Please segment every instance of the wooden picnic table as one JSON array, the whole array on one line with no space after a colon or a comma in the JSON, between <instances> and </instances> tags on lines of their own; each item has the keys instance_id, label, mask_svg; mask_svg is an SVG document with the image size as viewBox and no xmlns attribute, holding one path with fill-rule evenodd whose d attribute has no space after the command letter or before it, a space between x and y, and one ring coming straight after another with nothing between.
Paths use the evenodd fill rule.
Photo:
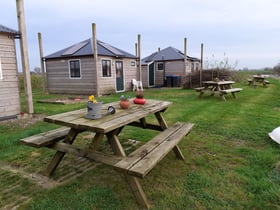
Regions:
<instances>
[{"instance_id":1,"label":"wooden picnic table","mask_svg":"<svg viewBox=\"0 0 280 210\"><path fill-rule=\"evenodd\" d=\"M239 88L234 88L233 89L232 84L236 83L233 81L202 81L203 87L199 87L194 89L200 93L199 96L202 96L205 92L209 92L211 96L218 94L221 96L224 101L226 101L225 95L229 93L231 93L234 98L237 99L236 93L241 91L243 89Z\"/></svg>"},{"instance_id":2,"label":"wooden picnic table","mask_svg":"<svg viewBox=\"0 0 280 210\"><path fill-rule=\"evenodd\" d=\"M267 79L266 81L266 77L264 75L258 74L257 75L253 75L253 80L251 80L251 82L248 81L251 86L252 84L255 88L257 85L255 84L261 84L265 87L270 83Z\"/></svg>"},{"instance_id":3,"label":"wooden picnic table","mask_svg":"<svg viewBox=\"0 0 280 210\"><path fill-rule=\"evenodd\" d=\"M87 108L54 115L45 117L43 121L47 122L62 125L63 129L56 129L55 132L48 132L29 137L21 140L21 143L37 147L48 147L57 151L53 158L45 170L45 175L50 176L55 170L66 153L72 154L104 163L123 173L139 205L147 209L150 207L144 192L137 178L144 178L159 161L166 156L169 151L173 150L177 158L183 160L184 158L178 145L179 141L190 132L193 124L189 123L176 123L169 128L162 114L172 103L167 101L154 100L148 99L144 105L131 104L130 109L120 109L118 102L103 104L102 111L102 118L93 120L85 118L87 112ZM158 135L127 156L118 138L118 136L122 130L126 125L139 127L161 131ZM76 139L77 134L86 131L90 131L96 133L88 149L82 149L72 145ZM102 140L105 135L115 155L105 154L97 150L98 145ZM153 114L157 120L157 124L149 123L146 117ZM107 110L109 106L113 106L116 110L115 114L109 114Z\"/></svg>"}]
</instances>

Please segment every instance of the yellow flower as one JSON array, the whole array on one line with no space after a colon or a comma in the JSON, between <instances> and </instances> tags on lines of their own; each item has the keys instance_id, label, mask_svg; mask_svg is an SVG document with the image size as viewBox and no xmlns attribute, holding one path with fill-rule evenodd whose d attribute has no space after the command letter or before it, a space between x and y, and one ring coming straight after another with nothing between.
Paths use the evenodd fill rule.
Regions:
<instances>
[{"instance_id":1,"label":"yellow flower","mask_svg":"<svg viewBox=\"0 0 280 210\"><path fill-rule=\"evenodd\" d=\"M88 98L89 101L93 103L97 103L97 101L93 95L90 95Z\"/></svg>"}]
</instances>

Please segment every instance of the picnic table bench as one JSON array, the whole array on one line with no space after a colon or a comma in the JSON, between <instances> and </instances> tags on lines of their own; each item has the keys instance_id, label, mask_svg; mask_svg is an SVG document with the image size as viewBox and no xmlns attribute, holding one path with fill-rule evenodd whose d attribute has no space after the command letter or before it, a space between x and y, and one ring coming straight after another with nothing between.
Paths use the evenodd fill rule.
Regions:
<instances>
[{"instance_id":1,"label":"picnic table bench","mask_svg":"<svg viewBox=\"0 0 280 210\"><path fill-rule=\"evenodd\" d=\"M143 178L155 167L157 163L161 160L173 149L175 154L179 159L184 160L184 157L181 152L177 149L177 145L184 136L188 135L192 128L194 124L178 122L172 126L168 128L149 141L114 165L116 169L127 173L131 175Z\"/></svg>"},{"instance_id":2,"label":"picnic table bench","mask_svg":"<svg viewBox=\"0 0 280 210\"><path fill-rule=\"evenodd\" d=\"M70 130L70 128L66 127L62 127L57 129L56 129L41 133L31 136L24 138L19 141L23 144L25 144L34 147L44 147L54 143L66 137Z\"/></svg>"},{"instance_id":3,"label":"picnic table bench","mask_svg":"<svg viewBox=\"0 0 280 210\"><path fill-rule=\"evenodd\" d=\"M57 151L53 158L50 162L45 171L45 175L50 176L59 164L65 154L71 154L106 164L112 167L119 172L123 173L139 205L144 208L149 209L150 205L140 184L137 178L144 178L172 149L179 160L184 160L184 157L178 145L184 136L188 135L193 127L193 123L188 123L178 122L169 127L164 119L162 113L172 104L169 102L147 99L145 105L139 105L133 104L130 109L126 110L120 109L117 102L103 105L103 111L107 110L107 106L114 106L116 109L116 113L111 115L105 115L101 119L91 120L85 118L86 113L86 109L78 110L46 117L44 120L47 122L63 125L63 127L25 138L21 139L20 142L27 145L38 148L42 147L46 147ZM135 126L160 131L156 136L144 144L127 156L123 148L118 139L118 135L122 131L124 126ZM90 131L95 133L93 140L88 148L82 148L73 144L78 134L85 131ZM101 151L97 151L97 147L105 134L114 153L113 155ZM154 114L158 122L158 125L146 122L146 115Z\"/></svg>"}]
</instances>

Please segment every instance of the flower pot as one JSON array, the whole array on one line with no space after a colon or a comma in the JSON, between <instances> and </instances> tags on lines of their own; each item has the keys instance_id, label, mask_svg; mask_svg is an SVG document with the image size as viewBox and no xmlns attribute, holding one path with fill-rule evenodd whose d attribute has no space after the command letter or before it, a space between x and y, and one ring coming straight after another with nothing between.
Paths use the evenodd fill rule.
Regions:
<instances>
[{"instance_id":1,"label":"flower pot","mask_svg":"<svg viewBox=\"0 0 280 210\"><path fill-rule=\"evenodd\" d=\"M135 104L139 104L144 105L146 101L144 98L134 98L133 101Z\"/></svg>"},{"instance_id":2,"label":"flower pot","mask_svg":"<svg viewBox=\"0 0 280 210\"><path fill-rule=\"evenodd\" d=\"M128 100L120 100L119 104L120 106L120 108L124 109L128 109L130 106L130 101Z\"/></svg>"},{"instance_id":3,"label":"flower pot","mask_svg":"<svg viewBox=\"0 0 280 210\"><path fill-rule=\"evenodd\" d=\"M101 112L102 106L102 102L95 103L89 102L87 102L87 109L88 113L87 113L86 117L90 119L97 119L102 117Z\"/></svg>"}]
</instances>

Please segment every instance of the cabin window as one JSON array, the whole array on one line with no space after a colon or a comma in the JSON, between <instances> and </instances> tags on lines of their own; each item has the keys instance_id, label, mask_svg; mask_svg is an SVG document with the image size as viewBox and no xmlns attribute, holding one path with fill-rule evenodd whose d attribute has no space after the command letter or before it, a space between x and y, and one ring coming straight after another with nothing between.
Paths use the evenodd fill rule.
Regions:
<instances>
[{"instance_id":1,"label":"cabin window","mask_svg":"<svg viewBox=\"0 0 280 210\"><path fill-rule=\"evenodd\" d=\"M131 61L130 64L130 66L136 66L136 62L135 61Z\"/></svg>"},{"instance_id":2,"label":"cabin window","mask_svg":"<svg viewBox=\"0 0 280 210\"><path fill-rule=\"evenodd\" d=\"M0 60L0 80L4 79L3 78L2 72L2 68L1 59Z\"/></svg>"},{"instance_id":3,"label":"cabin window","mask_svg":"<svg viewBox=\"0 0 280 210\"><path fill-rule=\"evenodd\" d=\"M102 76L105 77L110 77L112 76L111 69L111 60L102 60Z\"/></svg>"},{"instance_id":4,"label":"cabin window","mask_svg":"<svg viewBox=\"0 0 280 210\"><path fill-rule=\"evenodd\" d=\"M157 66L157 70L164 70L164 63L158 63Z\"/></svg>"},{"instance_id":5,"label":"cabin window","mask_svg":"<svg viewBox=\"0 0 280 210\"><path fill-rule=\"evenodd\" d=\"M80 60L71 60L70 59L69 64L70 78L79 78L81 77L81 73Z\"/></svg>"}]
</instances>

